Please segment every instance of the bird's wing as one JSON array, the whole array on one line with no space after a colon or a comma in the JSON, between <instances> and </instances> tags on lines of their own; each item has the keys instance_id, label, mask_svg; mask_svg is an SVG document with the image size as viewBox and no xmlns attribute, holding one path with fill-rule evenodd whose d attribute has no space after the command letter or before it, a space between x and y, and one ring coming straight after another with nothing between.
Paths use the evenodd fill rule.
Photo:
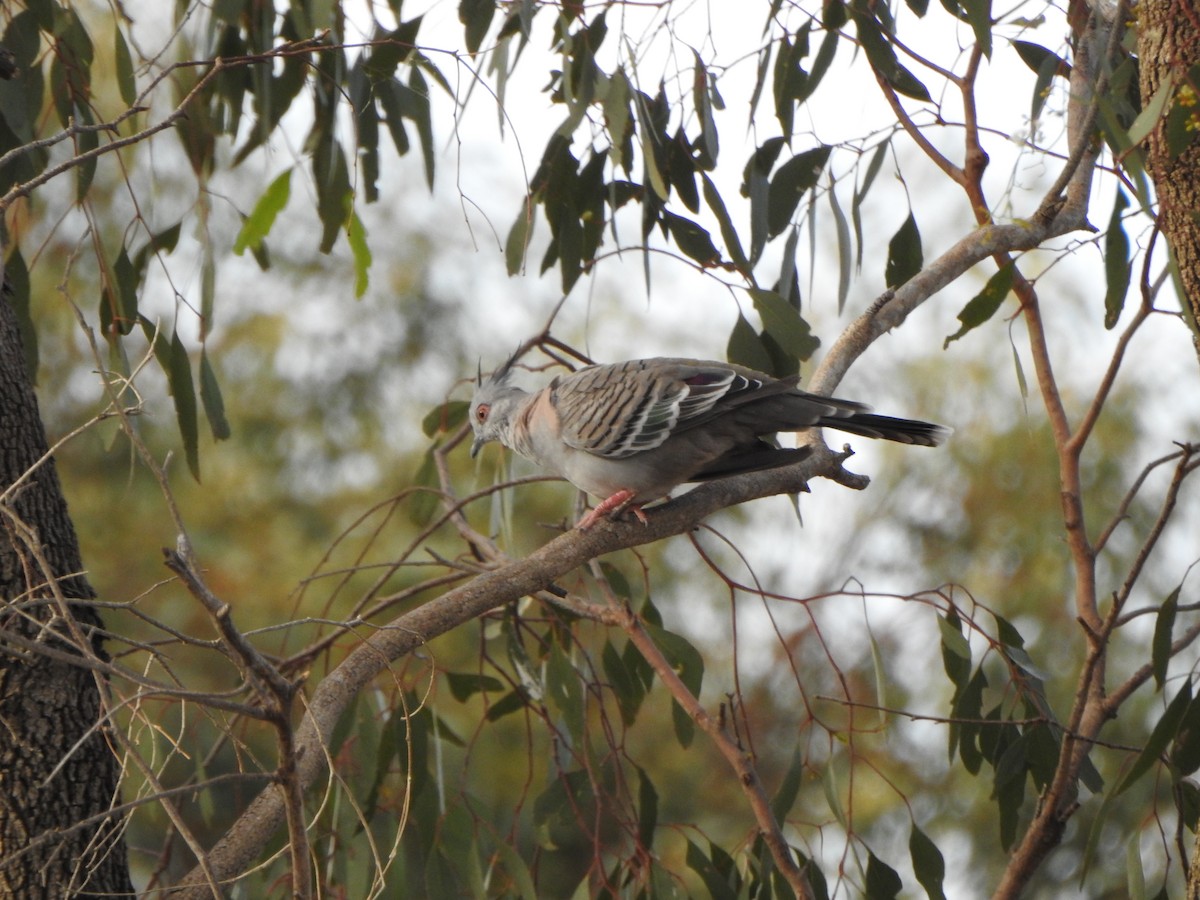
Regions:
<instances>
[{"instance_id":1,"label":"bird's wing","mask_svg":"<svg viewBox=\"0 0 1200 900\"><path fill-rule=\"evenodd\" d=\"M608 458L620 459L659 447L675 433L698 426L763 390L789 390L789 386L758 373L723 364L670 359L650 359L590 367L556 379L547 389L558 415L562 442L571 447Z\"/></svg>"}]
</instances>

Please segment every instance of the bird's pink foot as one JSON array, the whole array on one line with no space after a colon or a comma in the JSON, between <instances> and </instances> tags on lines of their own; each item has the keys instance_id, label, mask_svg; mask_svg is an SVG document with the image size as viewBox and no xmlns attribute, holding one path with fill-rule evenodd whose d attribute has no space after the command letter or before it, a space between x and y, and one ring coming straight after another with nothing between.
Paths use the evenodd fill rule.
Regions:
<instances>
[{"instance_id":1,"label":"bird's pink foot","mask_svg":"<svg viewBox=\"0 0 1200 900\"><path fill-rule=\"evenodd\" d=\"M632 502L637 495L632 491L624 489L613 494L600 503L582 518L576 526L581 530L587 530L592 527L605 516L615 516L626 509L630 509L644 525L649 522L640 505Z\"/></svg>"}]
</instances>

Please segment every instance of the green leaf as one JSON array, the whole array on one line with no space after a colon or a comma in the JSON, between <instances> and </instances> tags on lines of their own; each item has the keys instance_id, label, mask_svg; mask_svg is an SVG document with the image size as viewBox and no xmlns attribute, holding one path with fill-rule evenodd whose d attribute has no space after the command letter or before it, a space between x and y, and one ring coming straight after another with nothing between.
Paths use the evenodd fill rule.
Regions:
<instances>
[{"instance_id":1,"label":"green leaf","mask_svg":"<svg viewBox=\"0 0 1200 900\"><path fill-rule=\"evenodd\" d=\"M981 666L957 695L952 705L951 715L954 720L950 727L950 753L952 758L957 741L957 748L965 769L974 776L979 773L984 757L982 746L984 731L978 720L982 718L982 693L988 682Z\"/></svg>"},{"instance_id":2,"label":"green leaf","mask_svg":"<svg viewBox=\"0 0 1200 900\"><path fill-rule=\"evenodd\" d=\"M836 187L831 176L828 197L834 218L838 257L838 276L837 307L838 315L842 314L849 291L851 280L852 254L853 246L848 220L838 201Z\"/></svg>"},{"instance_id":3,"label":"green leaf","mask_svg":"<svg viewBox=\"0 0 1200 900\"><path fill-rule=\"evenodd\" d=\"M684 638L663 628L646 622L643 626L692 695L698 699L701 692L704 670L703 658L693 645ZM673 720L677 739L682 747L688 748L694 736L695 723L688 714L677 702L672 702Z\"/></svg>"},{"instance_id":4,"label":"green leaf","mask_svg":"<svg viewBox=\"0 0 1200 900\"><path fill-rule=\"evenodd\" d=\"M233 245L233 252L237 255L242 255L246 249L259 246L270 231L278 215L286 205L290 196L290 180L293 170L289 168L274 179L260 198L251 212L245 219Z\"/></svg>"},{"instance_id":5,"label":"green leaf","mask_svg":"<svg viewBox=\"0 0 1200 900\"><path fill-rule=\"evenodd\" d=\"M594 814L597 805L594 779L603 773L592 774L584 769L560 773L533 802L533 819L539 844L545 849L557 849L554 836L569 835L573 841L578 834L579 822L588 820L589 812ZM456 893L444 896L458 896Z\"/></svg>"},{"instance_id":6,"label":"green leaf","mask_svg":"<svg viewBox=\"0 0 1200 900\"><path fill-rule=\"evenodd\" d=\"M868 163L860 185L856 189L852 198L851 211L851 219L856 242L855 265L856 271L861 271L864 246L862 223L861 208L869 190L880 170L890 144L889 140L884 140L875 149Z\"/></svg>"},{"instance_id":7,"label":"green leaf","mask_svg":"<svg viewBox=\"0 0 1200 900\"><path fill-rule=\"evenodd\" d=\"M1103 796L1098 810L1093 817L1083 849L1080 870L1079 886L1087 883L1087 877L1096 856L1097 846L1106 829L1106 824L1113 805L1114 797L1113 792L1109 792Z\"/></svg>"},{"instance_id":8,"label":"green leaf","mask_svg":"<svg viewBox=\"0 0 1200 900\"><path fill-rule=\"evenodd\" d=\"M170 391L174 399L178 425L183 443L185 457L190 471L196 481L200 482L200 474L198 456L198 414L194 384L188 354L177 332L172 337L169 348L169 362L167 374Z\"/></svg>"},{"instance_id":9,"label":"green leaf","mask_svg":"<svg viewBox=\"0 0 1200 900\"><path fill-rule=\"evenodd\" d=\"M482 42L487 33L496 10L496 3L492 0L460 0L458 11L459 21L465 26L465 42L469 53L473 56L477 53Z\"/></svg>"},{"instance_id":10,"label":"green leaf","mask_svg":"<svg viewBox=\"0 0 1200 900\"><path fill-rule=\"evenodd\" d=\"M369 285L369 272L372 261L372 255L366 240L366 230L356 212L352 210L346 226L347 239L352 252L355 274L355 297L360 298L364 295Z\"/></svg>"},{"instance_id":11,"label":"green leaf","mask_svg":"<svg viewBox=\"0 0 1200 900\"><path fill-rule=\"evenodd\" d=\"M1161 606L1157 617L1152 642L1152 668L1157 689L1161 690L1165 681L1171 650L1173 627L1175 622L1179 598L1182 584L1169 594Z\"/></svg>"},{"instance_id":12,"label":"green leaf","mask_svg":"<svg viewBox=\"0 0 1200 900\"><path fill-rule=\"evenodd\" d=\"M837 774L835 769L836 757L830 757L822 771L822 788L828 806L844 829L848 829L848 821L843 807L841 803L837 781Z\"/></svg>"},{"instance_id":13,"label":"green leaf","mask_svg":"<svg viewBox=\"0 0 1200 900\"><path fill-rule=\"evenodd\" d=\"M825 0L822 4L822 25L828 31L839 31L848 21L847 3L843 0Z\"/></svg>"},{"instance_id":14,"label":"green leaf","mask_svg":"<svg viewBox=\"0 0 1200 900\"><path fill-rule=\"evenodd\" d=\"M144 275L150 256L157 253L171 253L177 245L181 230L181 221L152 235L145 245L134 255L134 266L140 277Z\"/></svg>"},{"instance_id":15,"label":"green leaf","mask_svg":"<svg viewBox=\"0 0 1200 900\"><path fill-rule=\"evenodd\" d=\"M819 340L812 335L810 327L797 310L776 292L757 288L750 288L748 292L762 320L765 334L774 339L785 351L799 359L806 359L819 345Z\"/></svg>"},{"instance_id":16,"label":"green leaf","mask_svg":"<svg viewBox=\"0 0 1200 900\"><path fill-rule=\"evenodd\" d=\"M1114 794L1119 795L1150 770L1159 759L1169 742L1175 739L1192 699L1192 685L1190 677L1169 704L1148 738L1144 747L1115 789Z\"/></svg>"},{"instance_id":17,"label":"green leaf","mask_svg":"<svg viewBox=\"0 0 1200 900\"><path fill-rule=\"evenodd\" d=\"M977 43L986 58L990 60L992 52L992 31L991 0L960 0L966 17L974 32Z\"/></svg>"},{"instance_id":18,"label":"green leaf","mask_svg":"<svg viewBox=\"0 0 1200 900\"><path fill-rule=\"evenodd\" d=\"M866 888L865 895L868 900L894 900L900 893L903 887L903 883L895 870L875 856L873 852L868 851L869 856L866 874Z\"/></svg>"},{"instance_id":19,"label":"green leaf","mask_svg":"<svg viewBox=\"0 0 1200 900\"><path fill-rule=\"evenodd\" d=\"M802 196L816 185L831 153L831 147L822 145L792 157L782 165L770 181L767 210L767 236L773 238L783 232L789 224Z\"/></svg>"},{"instance_id":20,"label":"green leaf","mask_svg":"<svg viewBox=\"0 0 1200 900\"><path fill-rule=\"evenodd\" d=\"M885 281L889 288L898 288L922 270L923 256L920 233L914 216L910 209L909 215L889 243L885 274Z\"/></svg>"},{"instance_id":21,"label":"green leaf","mask_svg":"<svg viewBox=\"0 0 1200 900\"><path fill-rule=\"evenodd\" d=\"M433 409L425 416L422 422L422 429L425 436L431 438L440 433L445 433L455 429L466 420L470 403L463 401L447 401Z\"/></svg>"},{"instance_id":22,"label":"green leaf","mask_svg":"<svg viewBox=\"0 0 1200 900\"><path fill-rule=\"evenodd\" d=\"M860 43L863 48L872 67L878 75L896 91L917 100L930 101L931 97L927 89L912 73L899 63L892 45L884 35L879 23L873 16L852 7L851 15L855 23Z\"/></svg>"},{"instance_id":23,"label":"green leaf","mask_svg":"<svg viewBox=\"0 0 1200 900\"><path fill-rule=\"evenodd\" d=\"M797 310L801 307L802 301L796 263L800 226L791 226L783 249L780 273L772 289L780 294L782 299ZM814 212L815 204L811 202L808 205L810 221L810 235L815 240L816 231L815 224L812 220ZM816 250L814 245L810 250L814 259Z\"/></svg>"},{"instance_id":24,"label":"green leaf","mask_svg":"<svg viewBox=\"0 0 1200 900\"><path fill-rule=\"evenodd\" d=\"M1106 286L1104 325L1106 329L1112 329L1116 325L1125 302L1131 280L1132 266L1129 257L1130 242L1124 229L1122 213L1130 204L1123 190L1119 186L1113 209L1105 236L1105 258Z\"/></svg>"},{"instance_id":25,"label":"green leaf","mask_svg":"<svg viewBox=\"0 0 1200 900\"><path fill-rule=\"evenodd\" d=\"M769 174L784 144L782 138L776 137L767 140L752 154L745 167L741 193L750 200L750 245L749 264L756 264L767 242L769 231L769 211L771 204L771 185Z\"/></svg>"},{"instance_id":26,"label":"green leaf","mask_svg":"<svg viewBox=\"0 0 1200 900\"><path fill-rule=\"evenodd\" d=\"M112 266L104 275L104 297L101 310L101 327L106 334L130 334L138 319L138 273L124 247L121 247L121 252L117 254Z\"/></svg>"},{"instance_id":27,"label":"green leaf","mask_svg":"<svg viewBox=\"0 0 1200 900\"><path fill-rule=\"evenodd\" d=\"M699 118L700 126L700 138L698 145L701 155L699 162L702 168L710 169L715 166L719 151L718 131L713 114L713 106L709 87L710 77L698 52L694 51L693 82L693 102Z\"/></svg>"},{"instance_id":28,"label":"green leaf","mask_svg":"<svg viewBox=\"0 0 1200 900\"><path fill-rule=\"evenodd\" d=\"M76 198L81 203L86 197L94 180L98 160L93 157L76 167ZM99 147L99 132L92 130L77 132L75 136L75 150L77 155L82 155ZM75 125L92 126L96 123L88 105L75 106Z\"/></svg>"},{"instance_id":29,"label":"green leaf","mask_svg":"<svg viewBox=\"0 0 1200 900\"><path fill-rule=\"evenodd\" d=\"M825 74L828 70L835 56L840 37L839 29L828 29L814 60L808 77L800 90L796 92L796 103L803 103L815 92Z\"/></svg>"},{"instance_id":30,"label":"green leaf","mask_svg":"<svg viewBox=\"0 0 1200 900\"><path fill-rule=\"evenodd\" d=\"M770 367L764 371L778 378L786 378L798 375L800 368L800 357L792 349L784 347L770 334L764 331L759 336L762 343L770 358ZM813 343L803 349L807 356L811 356L812 349L819 345L819 341L813 337Z\"/></svg>"},{"instance_id":31,"label":"green leaf","mask_svg":"<svg viewBox=\"0 0 1200 900\"><path fill-rule=\"evenodd\" d=\"M446 897L459 896L463 891L454 879L454 872L450 864L441 851L439 844L431 844L424 871L424 880L425 896L434 897Z\"/></svg>"},{"instance_id":32,"label":"green leaf","mask_svg":"<svg viewBox=\"0 0 1200 900\"><path fill-rule=\"evenodd\" d=\"M517 275L522 269L524 265L537 205L523 200L521 209L509 232L505 246L505 255L507 272L509 276Z\"/></svg>"},{"instance_id":33,"label":"green leaf","mask_svg":"<svg viewBox=\"0 0 1200 900\"><path fill-rule=\"evenodd\" d=\"M213 244L206 236L202 243L201 270L200 334L200 341L205 342L215 322L214 318L216 285L216 265ZM262 251L261 247L251 252L257 255Z\"/></svg>"},{"instance_id":34,"label":"green leaf","mask_svg":"<svg viewBox=\"0 0 1200 900\"><path fill-rule=\"evenodd\" d=\"M225 440L231 436L231 428L226 416L222 396L217 378L208 356L206 349L202 348L200 360L200 397L210 429L214 440Z\"/></svg>"},{"instance_id":35,"label":"green leaf","mask_svg":"<svg viewBox=\"0 0 1200 900\"><path fill-rule=\"evenodd\" d=\"M638 804L638 842L639 848L649 851L653 847L658 815L658 794L651 781L643 769L635 766L639 779Z\"/></svg>"},{"instance_id":36,"label":"green leaf","mask_svg":"<svg viewBox=\"0 0 1200 900\"><path fill-rule=\"evenodd\" d=\"M538 895L533 878L527 866L516 850L503 840L496 842L496 849L501 863L512 881L521 900L537 900ZM510 890L505 892L505 896L511 896L511 886L507 886Z\"/></svg>"},{"instance_id":37,"label":"green leaf","mask_svg":"<svg viewBox=\"0 0 1200 900\"><path fill-rule=\"evenodd\" d=\"M412 480L414 486L428 488L414 492L411 502L406 507L409 521L422 528L431 521L439 506L439 485L436 465L433 458L433 449L431 446L422 457L422 461Z\"/></svg>"},{"instance_id":38,"label":"green leaf","mask_svg":"<svg viewBox=\"0 0 1200 900\"><path fill-rule=\"evenodd\" d=\"M1034 73L1038 73L1044 69L1048 61L1053 64L1053 70L1055 74L1061 74L1065 77L1070 73L1070 65L1059 56L1043 46L1031 42L1019 40L1015 40L1011 43L1022 60Z\"/></svg>"},{"instance_id":39,"label":"green leaf","mask_svg":"<svg viewBox=\"0 0 1200 900\"><path fill-rule=\"evenodd\" d=\"M706 173L701 173L704 199L709 208L717 219L723 241L730 257L740 271L745 272L750 268L742 247L739 235L733 224L723 200L712 181Z\"/></svg>"},{"instance_id":40,"label":"green leaf","mask_svg":"<svg viewBox=\"0 0 1200 900\"><path fill-rule=\"evenodd\" d=\"M119 24L114 24L114 58L116 78L120 95L124 103L128 106L132 106L137 98L137 94L133 63L129 49Z\"/></svg>"},{"instance_id":41,"label":"green leaf","mask_svg":"<svg viewBox=\"0 0 1200 900\"><path fill-rule=\"evenodd\" d=\"M1014 272L1013 263L1008 263L990 277L983 290L969 301L957 317L962 324L957 332L947 337L944 342L945 347L987 321L995 314L1011 290Z\"/></svg>"},{"instance_id":42,"label":"green leaf","mask_svg":"<svg viewBox=\"0 0 1200 900\"><path fill-rule=\"evenodd\" d=\"M1140 848L1141 834L1140 830L1134 829L1127 840L1125 865L1128 894L1130 900L1146 900L1147 896L1144 871L1142 865Z\"/></svg>"},{"instance_id":43,"label":"green leaf","mask_svg":"<svg viewBox=\"0 0 1200 900\"><path fill-rule=\"evenodd\" d=\"M546 661L546 687L547 697L559 711L573 739L577 742L583 739L585 718L585 701L580 676L558 645L553 644Z\"/></svg>"},{"instance_id":44,"label":"green leaf","mask_svg":"<svg viewBox=\"0 0 1200 900\"><path fill-rule=\"evenodd\" d=\"M955 613L951 612L944 617L938 617L938 623L942 638L943 659L947 669L947 673L956 685L961 685L965 679L961 677L963 669L959 668L954 672L950 671L952 659L960 660L968 666L968 673L972 657L969 643L962 632L958 617Z\"/></svg>"},{"instance_id":45,"label":"green leaf","mask_svg":"<svg viewBox=\"0 0 1200 900\"><path fill-rule=\"evenodd\" d=\"M431 890L427 896L454 897L484 897L483 876L477 836L478 823L472 812L463 804L455 804L448 809L441 819L438 830L438 839L432 856L441 856L447 863L451 880L447 883L444 874L440 875L441 883L453 886L448 890L435 891Z\"/></svg>"},{"instance_id":46,"label":"green leaf","mask_svg":"<svg viewBox=\"0 0 1200 900\"><path fill-rule=\"evenodd\" d=\"M1020 809L1024 800L1026 779L1025 774L1025 747L1023 738L1019 737L1007 746L995 764L995 775L993 795L997 802L1001 846L1007 852L1016 840Z\"/></svg>"},{"instance_id":47,"label":"green leaf","mask_svg":"<svg viewBox=\"0 0 1200 900\"><path fill-rule=\"evenodd\" d=\"M771 812L776 821L782 823L794 804L798 795L804 771L804 754L800 744L796 744L793 750L792 758L787 771L771 803Z\"/></svg>"},{"instance_id":48,"label":"green leaf","mask_svg":"<svg viewBox=\"0 0 1200 900\"><path fill-rule=\"evenodd\" d=\"M355 132L360 173L358 183L367 203L374 203L378 198L378 183L380 166L379 145L379 126L381 115L361 55L351 70L349 85L352 105L355 111Z\"/></svg>"},{"instance_id":49,"label":"green leaf","mask_svg":"<svg viewBox=\"0 0 1200 900\"><path fill-rule=\"evenodd\" d=\"M1029 396L1028 384L1020 357L1015 343L1011 343L1011 347L1014 365L1015 374L1020 395L1023 401L1027 401Z\"/></svg>"},{"instance_id":50,"label":"green leaf","mask_svg":"<svg viewBox=\"0 0 1200 900\"><path fill-rule=\"evenodd\" d=\"M453 697L460 702L464 702L476 693L499 692L504 689L504 684L495 677L479 673L469 672L465 673L445 672L449 688Z\"/></svg>"},{"instance_id":51,"label":"green leaf","mask_svg":"<svg viewBox=\"0 0 1200 900\"><path fill-rule=\"evenodd\" d=\"M1170 758L1176 781L1193 773L1200 768L1200 698L1193 698L1183 718L1181 726L1172 743Z\"/></svg>"},{"instance_id":52,"label":"green leaf","mask_svg":"<svg viewBox=\"0 0 1200 900\"><path fill-rule=\"evenodd\" d=\"M1040 792L1049 786L1057 770L1061 745L1054 732L1045 724L1028 725L1024 734L1027 740L1026 749L1027 769L1035 787Z\"/></svg>"},{"instance_id":53,"label":"green leaf","mask_svg":"<svg viewBox=\"0 0 1200 900\"><path fill-rule=\"evenodd\" d=\"M997 796L1002 789L1014 780L1019 779L1023 780L1028 768L1027 761L1028 734L1020 734L1017 738L1007 745L999 758L995 762L993 796Z\"/></svg>"},{"instance_id":54,"label":"green leaf","mask_svg":"<svg viewBox=\"0 0 1200 900\"><path fill-rule=\"evenodd\" d=\"M331 135L321 138L317 151L313 154L314 184L317 195L318 215L322 225L322 234L319 246L320 253L327 254L331 252L338 234L344 227L347 205L353 198L345 156L339 142Z\"/></svg>"},{"instance_id":55,"label":"green leaf","mask_svg":"<svg viewBox=\"0 0 1200 900\"><path fill-rule=\"evenodd\" d=\"M718 867L701 848L690 840L687 840L686 861L687 867L699 875L710 897L714 900L735 900L738 896L736 886L740 879L736 870L725 874ZM717 849L710 841L710 849ZM730 884L731 877L736 884Z\"/></svg>"},{"instance_id":56,"label":"green leaf","mask_svg":"<svg viewBox=\"0 0 1200 900\"><path fill-rule=\"evenodd\" d=\"M914 823L910 835L909 846L914 872L918 881L925 890L930 900L946 900L943 886L945 877L945 864L943 856L934 842Z\"/></svg>"},{"instance_id":57,"label":"green leaf","mask_svg":"<svg viewBox=\"0 0 1200 900\"><path fill-rule=\"evenodd\" d=\"M421 145L426 177L427 186L433 191L436 155L434 144L428 83L418 67L414 66L409 76L409 108L406 116L416 125Z\"/></svg>"},{"instance_id":58,"label":"green leaf","mask_svg":"<svg viewBox=\"0 0 1200 900\"><path fill-rule=\"evenodd\" d=\"M1186 779L1175 784L1176 802L1180 822L1194 833L1200 828L1200 788L1193 782Z\"/></svg>"},{"instance_id":59,"label":"green leaf","mask_svg":"<svg viewBox=\"0 0 1200 900\"><path fill-rule=\"evenodd\" d=\"M1160 122L1173 95L1174 79L1171 73L1167 72L1151 100L1142 109L1128 129L1128 139L1131 146L1137 146L1143 142Z\"/></svg>"},{"instance_id":60,"label":"green leaf","mask_svg":"<svg viewBox=\"0 0 1200 900\"><path fill-rule=\"evenodd\" d=\"M654 102L645 92L637 91L633 95L633 104L638 126L638 132L643 157L644 179L659 200L665 201L669 195L669 187L656 154L656 143L665 140L655 122Z\"/></svg>"},{"instance_id":61,"label":"green leaf","mask_svg":"<svg viewBox=\"0 0 1200 900\"><path fill-rule=\"evenodd\" d=\"M868 627L867 634L869 641L876 693L876 702L879 707L879 722L881 728L886 724L888 715L887 710L890 706L890 700L888 688L889 679L888 674L883 662L879 645L874 634L874 630Z\"/></svg>"},{"instance_id":62,"label":"green leaf","mask_svg":"<svg viewBox=\"0 0 1200 900\"><path fill-rule=\"evenodd\" d=\"M720 254L711 239L709 232L690 219L665 211L662 220L677 245L683 253L704 267L712 266L720 262Z\"/></svg>"},{"instance_id":63,"label":"green leaf","mask_svg":"<svg viewBox=\"0 0 1200 900\"><path fill-rule=\"evenodd\" d=\"M387 31L378 27L374 34L374 42L370 48L370 55L365 64L366 71L375 82L384 83L393 79L400 63L409 57L415 46L418 32L423 20L423 15L419 15L401 24L395 30Z\"/></svg>"},{"instance_id":64,"label":"green leaf","mask_svg":"<svg viewBox=\"0 0 1200 900\"><path fill-rule=\"evenodd\" d=\"M633 725L645 695L645 690L640 681L630 672L621 655L610 641L606 641L602 651L602 665L608 684L616 699L622 722L627 727Z\"/></svg>"},{"instance_id":65,"label":"green leaf","mask_svg":"<svg viewBox=\"0 0 1200 900\"><path fill-rule=\"evenodd\" d=\"M773 365L773 361L761 338L749 321L739 312L729 339L726 350L726 358L730 362L762 372L769 372Z\"/></svg>"},{"instance_id":66,"label":"green leaf","mask_svg":"<svg viewBox=\"0 0 1200 900\"><path fill-rule=\"evenodd\" d=\"M784 33L779 43L772 78L775 111L784 139L790 143L793 136L793 128L796 105L795 99L803 90L808 77L801 64L808 51L808 35L812 24L806 20L800 27L793 39Z\"/></svg>"},{"instance_id":67,"label":"green leaf","mask_svg":"<svg viewBox=\"0 0 1200 900\"><path fill-rule=\"evenodd\" d=\"M494 722L508 715L519 711L525 708L527 704L527 698L518 690L513 690L496 702L490 705L485 716L487 721Z\"/></svg>"},{"instance_id":68,"label":"green leaf","mask_svg":"<svg viewBox=\"0 0 1200 900\"><path fill-rule=\"evenodd\" d=\"M752 127L754 123L757 107L766 83L767 75L770 71L771 45L767 44L759 53L755 86L752 91L748 107L748 126Z\"/></svg>"}]
</instances>

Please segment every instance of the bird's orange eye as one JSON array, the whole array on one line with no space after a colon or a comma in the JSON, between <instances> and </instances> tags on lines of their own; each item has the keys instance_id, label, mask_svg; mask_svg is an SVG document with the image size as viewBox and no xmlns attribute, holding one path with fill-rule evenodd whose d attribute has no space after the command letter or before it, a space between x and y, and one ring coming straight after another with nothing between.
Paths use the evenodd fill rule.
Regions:
<instances>
[{"instance_id":1,"label":"bird's orange eye","mask_svg":"<svg viewBox=\"0 0 1200 900\"><path fill-rule=\"evenodd\" d=\"M486 404L482 404L476 408L476 417L479 423L485 423L490 412L490 405Z\"/></svg>"}]
</instances>

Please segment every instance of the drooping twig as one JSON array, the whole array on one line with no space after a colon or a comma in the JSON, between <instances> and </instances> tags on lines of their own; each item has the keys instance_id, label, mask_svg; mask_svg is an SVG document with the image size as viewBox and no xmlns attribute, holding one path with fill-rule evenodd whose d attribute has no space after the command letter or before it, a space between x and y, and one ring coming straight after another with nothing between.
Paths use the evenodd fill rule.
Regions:
<instances>
[{"instance_id":1,"label":"drooping twig","mask_svg":"<svg viewBox=\"0 0 1200 900\"><path fill-rule=\"evenodd\" d=\"M306 899L312 897L312 882L309 867L309 845L303 803L303 787L297 775L297 748L291 720L296 685L285 678L234 626L229 605L219 600L208 588L190 560L176 550L165 550L166 566L177 574L187 589L203 606L218 630L232 660L247 681L254 686L276 730L279 756L276 780L281 789L289 839L288 846L291 861L292 897Z\"/></svg>"}]
</instances>

